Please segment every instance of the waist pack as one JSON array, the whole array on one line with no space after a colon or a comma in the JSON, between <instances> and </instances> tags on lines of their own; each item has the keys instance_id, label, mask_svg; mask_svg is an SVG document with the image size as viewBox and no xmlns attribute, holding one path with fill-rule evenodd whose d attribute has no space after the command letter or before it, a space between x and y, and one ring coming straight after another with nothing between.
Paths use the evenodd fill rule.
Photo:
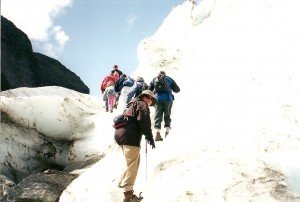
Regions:
<instances>
[{"instance_id":1,"label":"waist pack","mask_svg":"<svg viewBox=\"0 0 300 202\"><path fill-rule=\"evenodd\" d=\"M114 123L113 126L116 130L117 129L129 123L129 121L137 120L134 117L133 106L133 102L131 102L127 104L126 108L123 113L123 114L116 116L113 120ZM124 115L125 114L127 115Z\"/></svg>"},{"instance_id":2,"label":"waist pack","mask_svg":"<svg viewBox=\"0 0 300 202\"><path fill-rule=\"evenodd\" d=\"M117 129L125 125L129 122L129 118L126 116L122 114L117 116L113 119L114 124L113 125L114 128Z\"/></svg>"}]
</instances>

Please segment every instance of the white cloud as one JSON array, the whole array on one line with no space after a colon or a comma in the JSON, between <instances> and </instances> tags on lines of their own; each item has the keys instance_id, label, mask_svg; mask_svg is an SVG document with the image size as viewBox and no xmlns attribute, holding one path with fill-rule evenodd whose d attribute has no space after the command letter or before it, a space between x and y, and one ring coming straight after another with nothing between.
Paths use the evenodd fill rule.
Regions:
<instances>
[{"instance_id":1,"label":"white cloud","mask_svg":"<svg viewBox=\"0 0 300 202\"><path fill-rule=\"evenodd\" d=\"M28 0L24 1L20 0L2 0L2 5L1 11L3 16L7 18L11 21L20 29L27 34L30 39L33 43L33 47L35 51L40 50L40 46L45 46L49 47L49 43L55 43L51 45L59 50L54 49L52 50L54 54L48 56L58 55L63 49L64 44L69 38L65 33L60 26L53 25L53 21L64 9L72 4L72 0ZM48 52L41 52L43 53L48 55ZM38 47L34 46L39 43ZM57 34L53 34L54 31Z\"/></svg>"},{"instance_id":2,"label":"white cloud","mask_svg":"<svg viewBox=\"0 0 300 202\"><path fill-rule=\"evenodd\" d=\"M69 39L69 36L67 36L60 26L54 26L49 32L49 40L46 41L32 40L32 43L35 48L35 51L43 53L49 56L54 58L58 58L62 51L63 51L65 44Z\"/></svg>"},{"instance_id":3,"label":"white cloud","mask_svg":"<svg viewBox=\"0 0 300 202\"><path fill-rule=\"evenodd\" d=\"M127 24L130 26L132 26L135 22L137 18L138 17L133 14L130 14L127 18Z\"/></svg>"},{"instance_id":4,"label":"white cloud","mask_svg":"<svg viewBox=\"0 0 300 202\"><path fill-rule=\"evenodd\" d=\"M64 46L65 43L69 40L69 36L67 36L60 26L55 26L52 31L53 31L54 36L56 40L60 46Z\"/></svg>"}]
</instances>

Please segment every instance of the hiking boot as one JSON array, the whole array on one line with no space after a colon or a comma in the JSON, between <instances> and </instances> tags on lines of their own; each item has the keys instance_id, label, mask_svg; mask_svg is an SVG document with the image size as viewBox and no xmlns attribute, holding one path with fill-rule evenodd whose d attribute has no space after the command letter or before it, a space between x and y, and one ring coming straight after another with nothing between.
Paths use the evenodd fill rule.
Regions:
<instances>
[{"instance_id":1,"label":"hiking boot","mask_svg":"<svg viewBox=\"0 0 300 202\"><path fill-rule=\"evenodd\" d=\"M106 108L106 112L108 112L108 108Z\"/></svg>"},{"instance_id":2,"label":"hiking boot","mask_svg":"<svg viewBox=\"0 0 300 202\"><path fill-rule=\"evenodd\" d=\"M170 127L166 127L165 138L166 138L169 133L171 128Z\"/></svg>"},{"instance_id":3,"label":"hiking boot","mask_svg":"<svg viewBox=\"0 0 300 202\"><path fill-rule=\"evenodd\" d=\"M161 138L160 132L156 132L155 141L163 141L162 136Z\"/></svg>"},{"instance_id":4,"label":"hiking boot","mask_svg":"<svg viewBox=\"0 0 300 202\"><path fill-rule=\"evenodd\" d=\"M138 202L142 200L143 198L142 196L141 198L141 193L139 197L133 194L133 190L125 192L124 193L124 197L123 202Z\"/></svg>"},{"instance_id":5,"label":"hiking boot","mask_svg":"<svg viewBox=\"0 0 300 202\"><path fill-rule=\"evenodd\" d=\"M165 139L169 133L169 131L166 131L165 134Z\"/></svg>"}]
</instances>

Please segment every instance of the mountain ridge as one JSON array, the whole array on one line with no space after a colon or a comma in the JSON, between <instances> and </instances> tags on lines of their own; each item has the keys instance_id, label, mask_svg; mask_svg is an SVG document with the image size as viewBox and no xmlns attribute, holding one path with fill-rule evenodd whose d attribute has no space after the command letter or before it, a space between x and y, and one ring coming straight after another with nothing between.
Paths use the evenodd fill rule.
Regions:
<instances>
[{"instance_id":1,"label":"mountain ridge","mask_svg":"<svg viewBox=\"0 0 300 202\"><path fill-rule=\"evenodd\" d=\"M59 86L74 90L83 93L89 94L90 90L78 76L67 68L57 60L37 52L33 52L31 41L26 34L5 17L1 16L1 91L22 87L31 87L54 86Z\"/></svg>"}]
</instances>

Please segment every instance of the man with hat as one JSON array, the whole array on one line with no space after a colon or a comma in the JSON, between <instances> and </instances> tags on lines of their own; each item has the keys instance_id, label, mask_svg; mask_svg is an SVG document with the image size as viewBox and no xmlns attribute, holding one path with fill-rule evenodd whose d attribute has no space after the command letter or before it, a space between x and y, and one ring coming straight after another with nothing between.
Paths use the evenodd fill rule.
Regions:
<instances>
[{"instance_id":1,"label":"man with hat","mask_svg":"<svg viewBox=\"0 0 300 202\"><path fill-rule=\"evenodd\" d=\"M114 137L117 144L121 146L126 163L126 168L119 183L119 187L123 188L124 196L124 202L139 201L141 198L133 194L133 188L137 175L140 162L140 144L142 135L145 135L145 138L152 147L152 149L155 148L155 144L153 138L151 126L150 111L149 106L152 106L156 104L156 99L152 91L148 90L144 90L140 95L127 104L126 108L123 113L129 119L128 123L119 128L116 129Z\"/></svg>"},{"instance_id":2,"label":"man with hat","mask_svg":"<svg viewBox=\"0 0 300 202\"><path fill-rule=\"evenodd\" d=\"M112 69L113 74L117 73L118 77L118 78L124 73L118 69L118 65L115 64L113 67L113 71Z\"/></svg>"},{"instance_id":3,"label":"man with hat","mask_svg":"<svg viewBox=\"0 0 300 202\"><path fill-rule=\"evenodd\" d=\"M154 128L156 129L155 141L161 141L163 140L161 136L160 129L161 131L161 124L164 117L164 126L166 129L165 133L165 137L169 134L171 127L171 111L174 99L174 95L171 93L173 92L177 93L180 92L180 88L172 78L166 75L165 71L160 71L157 77L156 77L151 81L149 86L149 90L153 91L157 99L157 103L155 106Z\"/></svg>"}]
</instances>

